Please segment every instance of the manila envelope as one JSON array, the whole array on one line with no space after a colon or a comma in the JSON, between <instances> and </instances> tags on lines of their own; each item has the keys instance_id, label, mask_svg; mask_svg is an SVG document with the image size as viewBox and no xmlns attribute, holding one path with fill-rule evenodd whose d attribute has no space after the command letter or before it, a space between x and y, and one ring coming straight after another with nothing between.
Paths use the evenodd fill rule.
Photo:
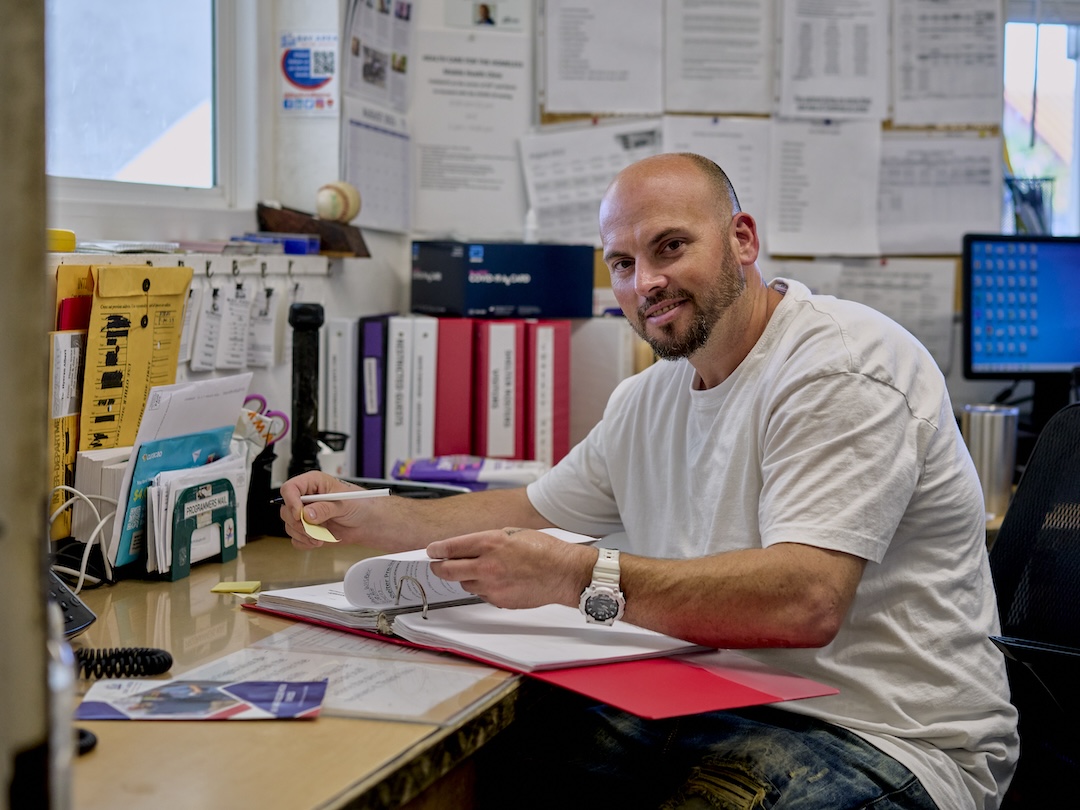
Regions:
<instances>
[{"instance_id":1,"label":"manila envelope","mask_svg":"<svg viewBox=\"0 0 1080 810\"><path fill-rule=\"evenodd\" d=\"M175 384L184 309L193 269L184 266L164 267L113 265L91 266L94 285L86 352L78 450L98 449L134 445L150 387Z\"/></svg>"}]
</instances>

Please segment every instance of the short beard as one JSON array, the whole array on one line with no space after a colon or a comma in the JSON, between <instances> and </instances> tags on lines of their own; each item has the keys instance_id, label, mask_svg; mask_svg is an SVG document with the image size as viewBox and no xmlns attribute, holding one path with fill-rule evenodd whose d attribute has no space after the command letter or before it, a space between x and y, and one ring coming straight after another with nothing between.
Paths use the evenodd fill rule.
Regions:
<instances>
[{"instance_id":1,"label":"short beard","mask_svg":"<svg viewBox=\"0 0 1080 810\"><path fill-rule=\"evenodd\" d=\"M729 252L724 259L724 265L716 287L707 291L700 304L695 296L685 291L664 291L647 299L638 310L636 321L631 323L640 337L647 342L657 357L666 360L675 360L691 357L708 342L714 328L726 312L742 295L746 287L745 277ZM660 335L647 335L645 312L661 302L680 298L695 308L694 316L688 329L681 335L676 333L674 325L670 324L660 327Z\"/></svg>"}]
</instances>

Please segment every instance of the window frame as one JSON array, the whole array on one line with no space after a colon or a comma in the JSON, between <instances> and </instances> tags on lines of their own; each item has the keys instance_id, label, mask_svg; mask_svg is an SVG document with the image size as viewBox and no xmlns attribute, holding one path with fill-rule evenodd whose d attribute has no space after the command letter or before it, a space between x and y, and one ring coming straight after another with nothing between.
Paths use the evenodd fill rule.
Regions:
<instances>
[{"instance_id":1,"label":"window frame","mask_svg":"<svg viewBox=\"0 0 1080 810\"><path fill-rule=\"evenodd\" d=\"M46 176L49 227L73 229L79 239L221 239L253 226L255 203L271 178L259 173L272 161L260 160L260 155L268 155L274 133L257 125L266 116L266 81L258 69L265 61L261 43L269 42L272 9L257 0L215 0L215 186L211 188L190 188L89 179Z\"/></svg>"}]
</instances>

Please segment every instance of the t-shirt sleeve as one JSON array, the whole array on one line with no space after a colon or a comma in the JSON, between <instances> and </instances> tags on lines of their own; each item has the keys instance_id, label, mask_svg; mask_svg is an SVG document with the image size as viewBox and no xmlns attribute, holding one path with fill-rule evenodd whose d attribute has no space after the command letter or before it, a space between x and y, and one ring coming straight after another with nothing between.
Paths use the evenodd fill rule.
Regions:
<instances>
[{"instance_id":1,"label":"t-shirt sleeve","mask_svg":"<svg viewBox=\"0 0 1080 810\"><path fill-rule=\"evenodd\" d=\"M796 542L851 553L876 562L881 561L917 486L934 425L911 414L904 394L891 386L857 373L839 373L818 378L792 391L775 406L765 432L759 521L763 546L784 542Z\"/></svg>"}]
</instances>

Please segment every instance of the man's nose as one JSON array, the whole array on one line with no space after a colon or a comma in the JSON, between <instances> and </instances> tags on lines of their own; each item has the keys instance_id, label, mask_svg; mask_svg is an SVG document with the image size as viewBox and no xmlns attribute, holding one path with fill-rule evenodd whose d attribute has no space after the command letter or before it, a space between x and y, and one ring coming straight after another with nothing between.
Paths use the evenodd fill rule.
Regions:
<instances>
[{"instance_id":1,"label":"man's nose","mask_svg":"<svg viewBox=\"0 0 1080 810\"><path fill-rule=\"evenodd\" d=\"M646 296L659 288L665 287L667 282L667 276L660 268L647 261L638 261L635 266L635 290L639 295Z\"/></svg>"}]
</instances>

